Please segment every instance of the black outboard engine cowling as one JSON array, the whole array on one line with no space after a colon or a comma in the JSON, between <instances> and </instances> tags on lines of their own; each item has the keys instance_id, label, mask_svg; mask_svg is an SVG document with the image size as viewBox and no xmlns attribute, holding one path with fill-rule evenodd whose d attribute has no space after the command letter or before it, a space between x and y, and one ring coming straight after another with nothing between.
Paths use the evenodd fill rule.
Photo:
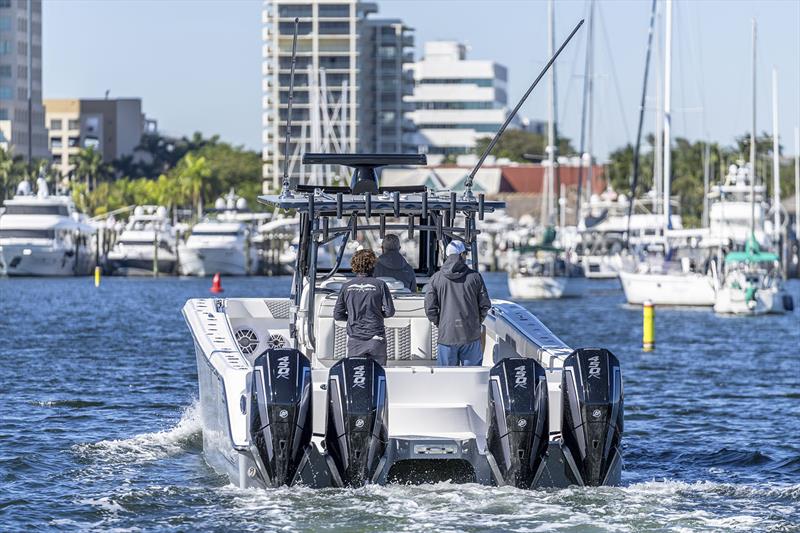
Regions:
<instances>
[{"instance_id":1,"label":"black outboard engine cowling","mask_svg":"<svg viewBox=\"0 0 800 533\"><path fill-rule=\"evenodd\" d=\"M562 380L563 402L562 429L565 452L569 466L567 470L574 483L591 486L618 484L621 471L621 441L623 430L623 390L620 365L616 357L609 350L586 348L576 350L565 359Z\"/></svg>"},{"instance_id":2,"label":"black outboard engine cowling","mask_svg":"<svg viewBox=\"0 0 800 533\"><path fill-rule=\"evenodd\" d=\"M547 382L544 368L532 358L514 358L501 359L490 371L489 388L489 423L488 448L495 460L505 483L520 488L531 488L543 462L549 439Z\"/></svg>"},{"instance_id":3,"label":"black outboard engine cowling","mask_svg":"<svg viewBox=\"0 0 800 533\"><path fill-rule=\"evenodd\" d=\"M253 455L266 485L273 486L291 485L301 467L312 436L312 385L310 361L296 349L270 349L255 359L252 375L250 416L251 439L254 446Z\"/></svg>"},{"instance_id":4,"label":"black outboard engine cowling","mask_svg":"<svg viewBox=\"0 0 800 533\"><path fill-rule=\"evenodd\" d=\"M370 358L355 357L342 359L329 370L327 423L325 437L326 450L333 463L332 468L335 480L344 486L361 486L371 481L384 454L388 438L387 427L388 413L385 372L381 365Z\"/></svg>"}]
</instances>

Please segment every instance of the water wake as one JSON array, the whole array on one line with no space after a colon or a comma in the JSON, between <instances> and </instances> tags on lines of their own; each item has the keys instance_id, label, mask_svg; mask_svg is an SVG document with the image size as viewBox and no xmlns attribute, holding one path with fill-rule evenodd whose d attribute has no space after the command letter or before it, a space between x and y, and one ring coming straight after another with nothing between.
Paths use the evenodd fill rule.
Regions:
<instances>
[{"instance_id":1,"label":"water wake","mask_svg":"<svg viewBox=\"0 0 800 533\"><path fill-rule=\"evenodd\" d=\"M172 428L160 431L140 434L127 439L119 440L105 440L95 443L86 443L74 446L74 451L81 457L98 462L129 464L136 464L154 461L181 454L187 450L198 445L201 429L200 406L196 400L183 411L181 418Z\"/></svg>"}]
</instances>

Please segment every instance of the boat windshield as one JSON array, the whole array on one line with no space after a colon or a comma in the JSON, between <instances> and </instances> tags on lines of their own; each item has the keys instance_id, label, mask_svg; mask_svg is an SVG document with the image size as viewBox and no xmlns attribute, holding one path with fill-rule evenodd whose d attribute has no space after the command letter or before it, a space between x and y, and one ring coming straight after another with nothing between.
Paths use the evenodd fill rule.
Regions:
<instances>
[{"instance_id":1,"label":"boat windshield","mask_svg":"<svg viewBox=\"0 0 800 533\"><path fill-rule=\"evenodd\" d=\"M204 236L202 237L213 236L220 236L233 237L237 236L241 234L241 232L237 230L231 230L227 231L219 230L205 230L202 229L198 230L193 230L191 235Z\"/></svg>"},{"instance_id":2,"label":"boat windshield","mask_svg":"<svg viewBox=\"0 0 800 533\"><path fill-rule=\"evenodd\" d=\"M6 205L5 215L49 215L68 216L69 214L67 205L13 205Z\"/></svg>"}]
</instances>

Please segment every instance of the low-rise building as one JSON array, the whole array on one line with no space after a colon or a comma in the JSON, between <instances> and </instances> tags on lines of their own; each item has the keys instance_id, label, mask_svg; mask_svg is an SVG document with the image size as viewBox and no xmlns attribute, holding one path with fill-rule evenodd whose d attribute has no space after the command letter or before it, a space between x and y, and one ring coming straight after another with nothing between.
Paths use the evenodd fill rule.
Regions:
<instances>
[{"instance_id":1,"label":"low-rise building","mask_svg":"<svg viewBox=\"0 0 800 533\"><path fill-rule=\"evenodd\" d=\"M74 168L73 157L83 148L92 148L101 154L104 162L109 162L127 155L132 155L139 144L144 133L153 133L157 130L155 121L146 118L142 112L141 98L121 98L119 99L48 99L44 101L47 126L49 130L49 145L52 156L52 166L60 170L62 175L68 175Z\"/></svg>"}]
</instances>

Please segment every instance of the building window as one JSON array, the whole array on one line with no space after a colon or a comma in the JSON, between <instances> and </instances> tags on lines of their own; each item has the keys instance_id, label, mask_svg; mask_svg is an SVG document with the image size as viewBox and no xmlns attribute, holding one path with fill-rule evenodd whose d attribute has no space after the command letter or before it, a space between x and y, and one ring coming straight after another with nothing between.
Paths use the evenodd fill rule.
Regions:
<instances>
[{"instance_id":1,"label":"building window","mask_svg":"<svg viewBox=\"0 0 800 533\"><path fill-rule=\"evenodd\" d=\"M9 113L8 109L2 108L0 108L0 120L9 120Z\"/></svg>"},{"instance_id":2,"label":"building window","mask_svg":"<svg viewBox=\"0 0 800 533\"><path fill-rule=\"evenodd\" d=\"M0 0L0 8L10 8L11 6L11 0Z\"/></svg>"},{"instance_id":3,"label":"building window","mask_svg":"<svg viewBox=\"0 0 800 533\"><path fill-rule=\"evenodd\" d=\"M12 18L8 16L2 16L4 17L0 17L0 30L5 31L10 31L12 28Z\"/></svg>"},{"instance_id":4,"label":"building window","mask_svg":"<svg viewBox=\"0 0 800 533\"><path fill-rule=\"evenodd\" d=\"M13 88L8 86L0 86L0 100L11 100L15 97L14 96Z\"/></svg>"},{"instance_id":5,"label":"building window","mask_svg":"<svg viewBox=\"0 0 800 533\"><path fill-rule=\"evenodd\" d=\"M350 30L350 23L343 21L341 22L319 22L319 31L318 29L320 35L336 35L343 34L341 35L349 34Z\"/></svg>"},{"instance_id":6,"label":"building window","mask_svg":"<svg viewBox=\"0 0 800 533\"><path fill-rule=\"evenodd\" d=\"M7 40L0 40L0 55L5 55L9 54L13 52L13 45L11 41Z\"/></svg>"},{"instance_id":7,"label":"building window","mask_svg":"<svg viewBox=\"0 0 800 533\"><path fill-rule=\"evenodd\" d=\"M295 22L280 22L279 25L279 33L286 35L294 35ZM298 35L306 35L312 33L312 26L311 22L300 22L298 25Z\"/></svg>"},{"instance_id":8,"label":"building window","mask_svg":"<svg viewBox=\"0 0 800 533\"><path fill-rule=\"evenodd\" d=\"M55 165L61 165L62 163L62 155L60 154L57 154L53 155L52 163Z\"/></svg>"},{"instance_id":9,"label":"building window","mask_svg":"<svg viewBox=\"0 0 800 533\"><path fill-rule=\"evenodd\" d=\"M98 116L92 116L94 117L89 117L85 119L84 125L88 133L98 133L100 126L100 121Z\"/></svg>"},{"instance_id":10,"label":"building window","mask_svg":"<svg viewBox=\"0 0 800 533\"><path fill-rule=\"evenodd\" d=\"M68 122L68 129L71 130L76 130L80 129L80 124L78 119L70 119Z\"/></svg>"},{"instance_id":11,"label":"building window","mask_svg":"<svg viewBox=\"0 0 800 533\"><path fill-rule=\"evenodd\" d=\"M12 74L12 70L11 65L0 65L0 77L5 78L10 78Z\"/></svg>"},{"instance_id":12,"label":"building window","mask_svg":"<svg viewBox=\"0 0 800 533\"><path fill-rule=\"evenodd\" d=\"M50 129L53 130L61 130L62 128L62 120L60 119L52 119L50 122Z\"/></svg>"},{"instance_id":13,"label":"building window","mask_svg":"<svg viewBox=\"0 0 800 533\"><path fill-rule=\"evenodd\" d=\"M100 142L96 137L86 137L84 140L83 144L84 148L96 150L99 150Z\"/></svg>"},{"instance_id":14,"label":"building window","mask_svg":"<svg viewBox=\"0 0 800 533\"><path fill-rule=\"evenodd\" d=\"M454 84L477 85L483 87L491 87L494 85L494 81L489 78L429 78L427 79L422 79L417 82L420 84Z\"/></svg>"},{"instance_id":15,"label":"building window","mask_svg":"<svg viewBox=\"0 0 800 533\"><path fill-rule=\"evenodd\" d=\"M59 149L63 147L62 137L58 136L59 137L51 137L50 139L50 143L51 149Z\"/></svg>"},{"instance_id":16,"label":"building window","mask_svg":"<svg viewBox=\"0 0 800 533\"><path fill-rule=\"evenodd\" d=\"M278 6L278 16L281 18L308 17L312 17L312 6L307 4L286 4Z\"/></svg>"},{"instance_id":17,"label":"building window","mask_svg":"<svg viewBox=\"0 0 800 533\"><path fill-rule=\"evenodd\" d=\"M80 143L79 141L80 141L79 137L75 136L72 136L68 138L68 146L71 147L78 147Z\"/></svg>"},{"instance_id":18,"label":"building window","mask_svg":"<svg viewBox=\"0 0 800 533\"><path fill-rule=\"evenodd\" d=\"M346 4L322 4L318 6L320 17L343 18L348 18L350 15L350 5Z\"/></svg>"}]
</instances>

